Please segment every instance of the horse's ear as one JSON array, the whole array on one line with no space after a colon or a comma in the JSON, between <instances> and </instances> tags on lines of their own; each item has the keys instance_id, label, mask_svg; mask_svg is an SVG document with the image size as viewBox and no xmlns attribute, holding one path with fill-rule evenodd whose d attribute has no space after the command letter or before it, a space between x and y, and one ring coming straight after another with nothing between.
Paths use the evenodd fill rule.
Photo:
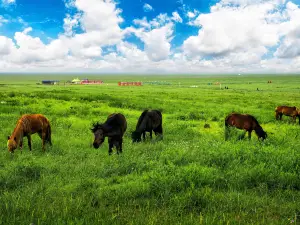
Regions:
<instances>
[{"instance_id":1,"label":"horse's ear","mask_svg":"<svg viewBox=\"0 0 300 225\"><path fill-rule=\"evenodd\" d=\"M10 136L8 136L8 141L10 138Z\"/></svg>"}]
</instances>

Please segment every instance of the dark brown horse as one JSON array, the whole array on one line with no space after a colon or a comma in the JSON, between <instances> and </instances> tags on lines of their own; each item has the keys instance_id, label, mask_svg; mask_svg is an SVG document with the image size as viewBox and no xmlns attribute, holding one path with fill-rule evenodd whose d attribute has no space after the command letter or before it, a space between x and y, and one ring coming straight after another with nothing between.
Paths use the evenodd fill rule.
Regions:
<instances>
[{"instance_id":1,"label":"dark brown horse","mask_svg":"<svg viewBox=\"0 0 300 225\"><path fill-rule=\"evenodd\" d=\"M38 134L42 140L42 148L44 152L45 150L45 143L48 142L52 147L51 136L51 128L49 120L44 116L41 114L25 114L19 119L15 128L11 136L8 136L8 140L7 144L9 152L14 153L14 150L18 148L18 145L20 148L22 152L23 142L23 137L26 136L28 140L28 144L30 151L32 150L31 145L31 134L38 133Z\"/></svg>"},{"instance_id":2,"label":"dark brown horse","mask_svg":"<svg viewBox=\"0 0 300 225\"><path fill-rule=\"evenodd\" d=\"M296 122L296 117L298 117L299 119L299 123L300 125L300 110L294 106L293 107L285 106L279 106L275 108L275 116L276 120L282 120L282 115L288 116L292 117L293 121Z\"/></svg>"},{"instance_id":3,"label":"dark brown horse","mask_svg":"<svg viewBox=\"0 0 300 225\"><path fill-rule=\"evenodd\" d=\"M251 132L254 130L258 138L262 138L262 140L266 139L267 135L267 134L262 128L259 124L255 117L251 116L253 115L246 114L230 113L225 119L225 140L227 140L228 139L229 127L235 127L246 131L243 136L244 137L246 132L248 132L248 138L251 139Z\"/></svg>"},{"instance_id":4,"label":"dark brown horse","mask_svg":"<svg viewBox=\"0 0 300 225\"><path fill-rule=\"evenodd\" d=\"M105 137L108 137L109 149L109 156L110 154L111 156L113 147L115 146L117 150L117 154L122 153L122 148L123 136L127 128L127 123L125 118L123 114L118 113L109 115L107 119L104 124L98 124L100 123L93 124L93 128L91 129L94 134L94 140L93 144L94 148L98 149L101 146L105 139Z\"/></svg>"},{"instance_id":5,"label":"dark brown horse","mask_svg":"<svg viewBox=\"0 0 300 225\"><path fill-rule=\"evenodd\" d=\"M162 115L160 111L158 110L145 110L140 116L136 126L136 130L132 133L132 141L135 142L140 142L141 140L141 135L143 135L143 140L145 140L146 134L146 132L150 132L150 137L152 140L152 131L154 131L156 136L158 135L162 138L163 133L162 124Z\"/></svg>"}]
</instances>

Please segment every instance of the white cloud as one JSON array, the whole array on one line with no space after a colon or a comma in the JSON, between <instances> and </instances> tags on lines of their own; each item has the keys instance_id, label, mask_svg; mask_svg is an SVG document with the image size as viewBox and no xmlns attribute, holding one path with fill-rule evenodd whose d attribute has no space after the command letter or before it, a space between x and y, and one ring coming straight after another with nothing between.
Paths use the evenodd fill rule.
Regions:
<instances>
[{"instance_id":1,"label":"white cloud","mask_svg":"<svg viewBox=\"0 0 300 225\"><path fill-rule=\"evenodd\" d=\"M288 1L287 6L285 11L285 15L289 20L282 24L281 29L281 33L285 35L284 39L277 50L274 55L277 57L282 58L293 58L299 56L300 56L300 8L296 5Z\"/></svg>"},{"instance_id":2,"label":"white cloud","mask_svg":"<svg viewBox=\"0 0 300 225\"><path fill-rule=\"evenodd\" d=\"M195 13L189 11L187 14L188 18L192 19L193 18L196 16Z\"/></svg>"},{"instance_id":3,"label":"white cloud","mask_svg":"<svg viewBox=\"0 0 300 225\"><path fill-rule=\"evenodd\" d=\"M0 56L3 55L7 55L11 53L15 47L15 46L12 40L4 36L0 36Z\"/></svg>"},{"instance_id":4,"label":"white cloud","mask_svg":"<svg viewBox=\"0 0 300 225\"><path fill-rule=\"evenodd\" d=\"M134 19L133 22L134 24L142 27L149 28L151 27L151 24L148 22L146 17L143 17L143 19Z\"/></svg>"},{"instance_id":5,"label":"white cloud","mask_svg":"<svg viewBox=\"0 0 300 225\"><path fill-rule=\"evenodd\" d=\"M145 52L149 59L153 61L159 61L167 59L171 53L171 46L170 42L173 37L172 37L174 29L174 25L172 21L174 19L169 17L167 14L159 14L157 17L150 21L145 18L141 20L135 20L134 23L142 28L135 29L131 27L125 30L127 34L133 33L137 37L144 43Z\"/></svg>"},{"instance_id":6,"label":"white cloud","mask_svg":"<svg viewBox=\"0 0 300 225\"><path fill-rule=\"evenodd\" d=\"M179 11L189 23L198 29L198 34L186 38L181 46L172 46L172 40L175 35L175 24L183 22L180 14L176 11L170 15L162 13L150 21L147 17L132 20L132 26L123 29L119 26L123 23L122 12L114 0L64 0L70 14L66 15L63 21L63 32L46 44L38 37L33 36L32 28L19 18L22 25L26 27L23 31L15 33L13 39L0 35L0 71L50 71L57 72L66 71L70 72L74 71L142 73L196 73L275 72L300 72L300 8L293 3L282 0L223 0L211 7L210 13L201 14L196 10L187 10ZM140 40L143 47L134 43L129 42L128 35L134 35ZM273 57L269 49L276 49ZM6 19L0 16L0 24ZM77 29L82 29L78 34Z\"/></svg>"},{"instance_id":7,"label":"white cloud","mask_svg":"<svg viewBox=\"0 0 300 225\"><path fill-rule=\"evenodd\" d=\"M143 5L143 9L145 12L149 12L154 10L152 6L146 3Z\"/></svg>"},{"instance_id":8,"label":"white cloud","mask_svg":"<svg viewBox=\"0 0 300 225\"><path fill-rule=\"evenodd\" d=\"M264 47L272 47L279 43L279 37L280 26L277 25L279 24L267 22L266 18L276 13L276 5L266 2L267 3L256 4L240 7L232 7L224 6L212 7L213 9L211 13L207 14L201 14L193 21L193 25L201 27L197 36L192 36L185 40L183 47L185 53L189 55L216 56L225 56L233 52L244 52L253 49L260 49Z\"/></svg>"},{"instance_id":9,"label":"white cloud","mask_svg":"<svg viewBox=\"0 0 300 225\"><path fill-rule=\"evenodd\" d=\"M158 28L154 29L147 33L142 34L142 35L141 39L144 41L145 45L145 51L149 58L154 61L160 61L166 59L167 59L170 54L171 45L170 42L172 38L170 37L173 33L173 24L170 23L160 28Z\"/></svg>"},{"instance_id":10,"label":"white cloud","mask_svg":"<svg viewBox=\"0 0 300 225\"><path fill-rule=\"evenodd\" d=\"M170 18L176 22L182 23L182 21L183 21L178 12L176 12L176 11L172 13L172 18Z\"/></svg>"},{"instance_id":11,"label":"white cloud","mask_svg":"<svg viewBox=\"0 0 300 225\"><path fill-rule=\"evenodd\" d=\"M28 34L32 31L32 27L28 27L22 32L16 32L14 38L18 47L14 46L11 49L10 54L8 57L9 61L16 63L28 63L38 61L44 61L53 60L57 58L62 58L67 55L68 51L63 42L59 39L53 40L50 44L46 45L37 37L33 37Z\"/></svg>"},{"instance_id":12,"label":"white cloud","mask_svg":"<svg viewBox=\"0 0 300 225\"><path fill-rule=\"evenodd\" d=\"M66 36L73 36L74 34L74 33L73 29L79 25L79 20L81 15L78 13L73 16L73 17L68 14L67 14L65 19L64 17L64 24L63 26L65 33Z\"/></svg>"},{"instance_id":13,"label":"white cloud","mask_svg":"<svg viewBox=\"0 0 300 225\"><path fill-rule=\"evenodd\" d=\"M8 23L10 21L6 19L1 15L0 16L0 25L1 27L4 23Z\"/></svg>"},{"instance_id":14,"label":"white cloud","mask_svg":"<svg viewBox=\"0 0 300 225\"><path fill-rule=\"evenodd\" d=\"M17 1L13 0L2 0L2 4L5 6L7 6L15 3Z\"/></svg>"}]
</instances>

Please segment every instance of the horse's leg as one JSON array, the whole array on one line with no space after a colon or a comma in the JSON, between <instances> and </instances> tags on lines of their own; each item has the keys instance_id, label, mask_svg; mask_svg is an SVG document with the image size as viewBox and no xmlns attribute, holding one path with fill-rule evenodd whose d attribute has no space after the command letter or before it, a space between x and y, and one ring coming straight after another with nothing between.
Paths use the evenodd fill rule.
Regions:
<instances>
[{"instance_id":1,"label":"horse's leg","mask_svg":"<svg viewBox=\"0 0 300 225\"><path fill-rule=\"evenodd\" d=\"M27 135L28 142L29 150L31 151L32 150L31 143L31 136L29 135Z\"/></svg>"},{"instance_id":2,"label":"horse's leg","mask_svg":"<svg viewBox=\"0 0 300 225\"><path fill-rule=\"evenodd\" d=\"M120 153L122 153L122 149L123 139L121 136L120 143Z\"/></svg>"},{"instance_id":3,"label":"horse's leg","mask_svg":"<svg viewBox=\"0 0 300 225\"><path fill-rule=\"evenodd\" d=\"M229 137L229 133L230 131L228 127L229 126L225 126L225 132L224 130L225 136L225 141L227 141Z\"/></svg>"},{"instance_id":4,"label":"horse's leg","mask_svg":"<svg viewBox=\"0 0 300 225\"><path fill-rule=\"evenodd\" d=\"M146 132L145 131L142 133L143 137L143 141L145 141L146 137Z\"/></svg>"},{"instance_id":5,"label":"horse's leg","mask_svg":"<svg viewBox=\"0 0 300 225\"><path fill-rule=\"evenodd\" d=\"M49 143L50 146L52 146L51 137L51 133L47 127L46 138L46 142Z\"/></svg>"},{"instance_id":6,"label":"horse's leg","mask_svg":"<svg viewBox=\"0 0 300 225\"><path fill-rule=\"evenodd\" d=\"M112 154L113 150L112 151L113 147L113 142L112 138L108 138L109 148L109 152L108 152L110 156Z\"/></svg>"},{"instance_id":7,"label":"horse's leg","mask_svg":"<svg viewBox=\"0 0 300 225\"><path fill-rule=\"evenodd\" d=\"M154 131L156 136L160 135L159 136L159 140L163 140L163 132L162 125L159 125L158 127L153 130Z\"/></svg>"},{"instance_id":8,"label":"horse's leg","mask_svg":"<svg viewBox=\"0 0 300 225\"><path fill-rule=\"evenodd\" d=\"M251 140L251 136L252 130L250 131L248 131L248 139Z\"/></svg>"},{"instance_id":9,"label":"horse's leg","mask_svg":"<svg viewBox=\"0 0 300 225\"><path fill-rule=\"evenodd\" d=\"M150 132L150 139L152 139L152 129Z\"/></svg>"},{"instance_id":10,"label":"horse's leg","mask_svg":"<svg viewBox=\"0 0 300 225\"><path fill-rule=\"evenodd\" d=\"M123 142L122 137L117 143L117 147L116 145L117 150L117 154L122 153L122 140Z\"/></svg>"},{"instance_id":11,"label":"horse's leg","mask_svg":"<svg viewBox=\"0 0 300 225\"><path fill-rule=\"evenodd\" d=\"M45 152L45 148L46 136L46 132L44 129L42 132L42 148L43 152Z\"/></svg>"},{"instance_id":12,"label":"horse's leg","mask_svg":"<svg viewBox=\"0 0 300 225\"><path fill-rule=\"evenodd\" d=\"M240 140L244 139L247 132L248 131L244 131L239 137L239 141Z\"/></svg>"},{"instance_id":13,"label":"horse's leg","mask_svg":"<svg viewBox=\"0 0 300 225\"><path fill-rule=\"evenodd\" d=\"M48 125L47 130L47 140L50 145L51 146L52 146L51 135L51 130L50 125Z\"/></svg>"},{"instance_id":14,"label":"horse's leg","mask_svg":"<svg viewBox=\"0 0 300 225\"><path fill-rule=\"evenodd\" d=\"M279 116L280 114L280 120L282 120L282 115L284 114L280 113Z\"/></svg>"},{"instance_id":15,"label":"horse's leg","mask_svg":"<svg viewBox=\"0 0 300 225\"><path fill-rule=\"evenodd\" d=\"M20 141L19 145L21 153L22 155L23 143L23 138L21 138Z\"/></svg>"}]
</instances>

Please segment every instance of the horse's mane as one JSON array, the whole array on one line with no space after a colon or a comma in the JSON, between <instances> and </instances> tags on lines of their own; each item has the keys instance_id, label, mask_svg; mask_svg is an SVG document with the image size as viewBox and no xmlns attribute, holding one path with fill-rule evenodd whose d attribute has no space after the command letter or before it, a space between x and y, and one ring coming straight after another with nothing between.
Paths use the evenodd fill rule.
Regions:
<instances>
[{"instance_id":1,"label":"horse's mane","mask_svg":"<svg viewBox=\"0 0 300 225\"><path fill-rule=\"evenodd\" d=\"M101 124L98 122L94 123L92 125L91 131L94 133L95 132L103 126L103 124Z\"/></svg>"},{"instance_id":2,"label":"horse's mane","mask_svg":"<svg viewBox=\"0 0 300 225\"><path fill-rule=\"evenodd\" d=\"M255 117L251 115L247 114L244 114L250 117L258 126L260 126L259 123Z\"/></svg>"},{"instance_id":3,"label":"horse's mane","mask_svg":"<svg viewBox=\"0 0 300 225\"><path fill-rule=\"evenodd\" d=\"M30 122L27 117L30 116L26 114L24 115L18 120L14 129L13 133L16 133L14 132L20 129L25 130L23 129L28 130L30 126Z\"/></svg>"},{"instance_id":4,"label":"horse's mane","mask_svg":"<svg viewBox=\"0 0 300 225\"><path fill-rule=\"evenodd\" d=\"M97 131L97 130L102 128L102 129L104 128L106 130L110 130L112 128L119 126L119 122L117 118L114 116L118 115L114 113L110 115L109 116L105 122L103 123L101 123L97 122L92 125L93 127L91 129L93 133Z\"/></svg>"},{"instance_id":5,"label":"horse's mane","mask_svg":"<svg viewBox=\"0 0 300 225\"><path fill-rule=\"evenodd\" d=\"M152 110L155 111L161 118L162 116L162 115L161 111L157 110Z\"/></svg>"},{"instance_id":6,"label":"horse's mane","mask_svg":"<svg viewBox=\"0 0 300 225\"><path fill-rule=\"evenodd\" d=\"M143 111L143 112L139 118L138 122L136 126L136 128L137 130L143 121L145 117L149 110L147 109Z\"/></svg>"}]
</instances>

